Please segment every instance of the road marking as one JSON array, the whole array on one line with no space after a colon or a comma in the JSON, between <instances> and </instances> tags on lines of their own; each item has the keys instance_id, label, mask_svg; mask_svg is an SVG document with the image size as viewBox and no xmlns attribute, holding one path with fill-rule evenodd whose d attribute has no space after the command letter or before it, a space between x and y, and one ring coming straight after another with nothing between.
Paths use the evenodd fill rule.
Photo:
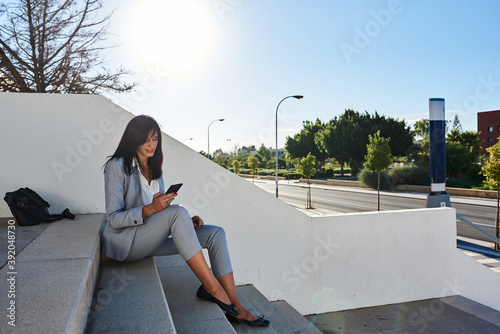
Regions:
<instances>
[{"instance_id":1,"label":"road marking","mask_svg":"<svg viewBox=\"0 0 500 334\"><path fill-rule=\"evenodd\" d=\"M495 272L500 274L500 257L498 258L491 258L479 253L474 252L465 250L462 250L465 254L469 256L473 259Z\"/></svg>"},{"instance_id":2,"label":"road marking","mask_svg":"<svg viewBox=\"0 0 500 334\"><path fill-rule=\"evenodd\" d=\"M497 259L489 258L485 258L487 259L478 259L477 261L483 264L500 263Z\"/></svg>"},{"instance_id":3,"label":"road marking","mask_svg":"<svg viewBox=\"0 0 500 334\"><path fill-rule=\"evenodd\" d=\"M473 252L465 250L463 252L467 255L471 257L479 257L480 255L480 254Z\"/></svg>"},{"instance_id":4,"label":"road marking","mask_svg":"<svg viewBox=\"0 0 500 334\"><path fill-rule=\"evenodd\" d=\"M494 227L495 225L481 223L471 222L474 224L480 226L490 227ZM460 219L456 219L456 222L461 222L462 224L462 221ZM466 224L467 223L463 222L464 223Z\"/></svg>"}]
</instances>

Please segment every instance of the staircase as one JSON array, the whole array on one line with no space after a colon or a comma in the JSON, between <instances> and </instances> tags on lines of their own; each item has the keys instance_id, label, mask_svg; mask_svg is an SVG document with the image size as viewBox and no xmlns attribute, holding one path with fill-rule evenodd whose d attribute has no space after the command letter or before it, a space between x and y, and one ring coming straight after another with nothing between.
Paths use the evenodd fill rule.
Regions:
<instances>
[{"instance_id":1,"label":"staircase","mask_svg":"<svg viewBox=\"0 0 500 334\"><path fill-rule=\"evenodd\" d=\"M219 307L213 303L198 299L195 295L200 283L179 255L144 259L133 263L124 263L101 257L99 250L103 214L91 215L78 215L74 221L66 219L52 223L33 226L15 226L16 265L15 327L3 322L0 326L0 333L100 333L118 333L122 334L151 333L261 333L321 333L313 325L285 302L270 302L252 286L237 287L244 306L255 314L264 314L271 322L271 326L263 328L252 328L245 324L231 325ZM7 253L1 252L0 257L0 291L10 291L7 279L12 271L7 264ZM7 240L9 219L0 219L0 240ZM7 297L0 304L5 311L9 307Z\"/></svg>"},{"instance_id":2,"label":"staircase","mask_svg":"<svg viewBox=\"0 0 500 334\"><path fill-rule=\"evenodd\" d=\"M253 285L237 286L238 293L244 307L256 315L264 314L271 323L270 327L251 327L245 324L232 324L227 321L222 310L213 303L201 300L196 297L196 291L200 283L179 254L173 256L159 257L155 258L164 292L169 302L170 309L177 333L278 333L322 333L304 317L284 301L269 302Z\"/></svg>"},{"instance_id":3,"label":"staircase","mask_svg":"<svg viewBox=\"0 0 500 334\"><path fill-rule=\"evenodd\" d=\"M98 282L86 330L86 334L109 333L212 333L216 334L239 333L322 333L305 318L285 302L270 302L256 289L250 285L238 287L238 292L243 305L254 314L263 314L272 322L269 327L256 328L243 324L231 324L226 318L223 312L216 304L198 299L195 294L200 283L179 254L165 257L147 258L135 263L122 263L110 260L102 260L102 273Z\"/></svg>"},{"instance_id":4,"label":"staircase","mask_svg":"<svg viewBox=\"0 0 500 334\"><path fill-rule=\"evenodd\" d=\"M86 333L90 334L99 333L218 333L321 333L311 322L325 331L376 333L406 329L408 333L421 332L423 326L435 333L448 332L465 332L498 333L500 329L500 312L460 296L456 296L320 314L308 316L311 323L284 301L269 302L252 284L237 287L242 304L255 315L264 314L271 322L270 327L250 327L245 324L230 324L219 307L212 303L197 299L195 294L200 283L179 255L144 259L134 263L123 263L99 257L100 229L102 225L102 215L79 215L75 221L63 220L49 224L15 227L15 269L8 266L6 252L0 252L0 291L4 291L6 297L8 289L14 289L16 297L0 298L0 306L7 311L9 299L15 301L15 328L5 321L0 324L0 333ZM9 219L0 219L0 240L7 240ZM15 275L15 287L5 279ZM427 318L420 318L424 310ZM420 316L419 321L415 322L415 316Z\"/></svg>"}]
</instances>

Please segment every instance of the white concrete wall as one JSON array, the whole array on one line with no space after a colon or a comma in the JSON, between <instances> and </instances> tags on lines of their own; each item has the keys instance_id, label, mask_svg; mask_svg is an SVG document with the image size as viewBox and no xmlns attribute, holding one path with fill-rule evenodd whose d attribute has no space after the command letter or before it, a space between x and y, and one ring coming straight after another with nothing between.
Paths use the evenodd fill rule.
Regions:
<instances>
[{"instance_id":1,"label":"white concrete wall","mask_svg":"<svg viewBox=\"0 0 500 334\"><path fill-rule=\"evenodd\" d=\"M168 136L163 137L165 183L185 183L175 201L187 207L191 213L201 215L206 222L222 226L226 229L237 284L253 284L271 300L285 299L304 314L308 314L459 294L500 310L500 303L491 292L500 282L500 276L469 258L456 248L455 210L446 208L309 217L248 182L222 168ZM113 153L126 125L133 115L98 96L0 93L1 138L0 190L1 194L26 186L35 190L52 204L51 212L58 213L67 206L75 213L95 213L104 212L103 176L101 168L109 155ZM11 216L3 200L0 206L0 217Z\"/></svg>"},{"instance_id":2,"label":"white concrete wall","mask_svg":"<svg viewBox=\"0 0 500 334\"><path fill-rule=\"evenodd\" d=\"M1 194L23 187L29 187L36 191L51 204L50 213L59 213L68 206L74 214L102 212L104 203L103 176L101 168L107 155L112 154L130 116L124 113L122 109L99 96L7 93L0 93L0 134L1 138L0 190ZM4 201L0 205L0 216L9 216L10 212Z\"/></svg>"}]
</instances>

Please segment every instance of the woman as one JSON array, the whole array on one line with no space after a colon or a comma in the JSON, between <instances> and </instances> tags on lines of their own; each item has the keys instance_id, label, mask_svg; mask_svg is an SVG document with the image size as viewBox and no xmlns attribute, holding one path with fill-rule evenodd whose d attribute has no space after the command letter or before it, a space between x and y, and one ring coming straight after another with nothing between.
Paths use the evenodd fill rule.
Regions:
<instances>
[{"instance_id":1,"label":"woman","mask_svg":"<svg viewBox=\"0 0 500 334\"><path fill-rule=\"evenodd\" d=\"M177 195L176 193L165 194L162 169L163 156L161 144L161 132L158 124L152 117L143 115L133 118L128 124L115 152L106 163L104 172L105 176L106 225L103 234L103 254L118 261L137 261L148 256L181 255L198 278L202 283L197 292L197 297L217 303L225 312L229 321L246 323L252 326L266 326L270 323L262 316L256 317L244 308L239 300L235 284L224 231L221 227L207 225L197 216L190 218L188 212L181 206L171 204ZM201 248L207 248L212 266L213 274L206 262Z\"/></svg>"}]
</instances>

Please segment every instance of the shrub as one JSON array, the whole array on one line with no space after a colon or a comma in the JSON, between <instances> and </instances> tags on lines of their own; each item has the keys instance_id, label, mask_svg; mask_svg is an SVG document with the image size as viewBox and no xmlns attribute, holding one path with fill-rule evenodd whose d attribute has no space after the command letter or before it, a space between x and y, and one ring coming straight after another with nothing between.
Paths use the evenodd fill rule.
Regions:
<instances>
[{"instance_id":1,"label":"shrub","mask_svg":"<svg viewBox=\"0 0 500 334\"><path fill-rule=\"evenodd\" d=\"M323 171L317 171L315 175L314 174L314 178L332 178L334 175L334 170L332 169L327 169Z\"/></svg>"},{"instance_id":2,"label":"shrub","mask_svg":"<svg viewBox=\"0 0 500 334\"><path fill-rule=\"evenodd\" d=\"M376 172L371 172L366 169L362 169L358 176L360 182L361 182L369 187L376 189L377 189L378 181L378 173ZM389 179L388 172L386 171L382 171L380 177L380 189L390 189L390 184L391 184Z\"/></svg>"},{"instance_id":3,"label":"shrub","mask_svg":"<svg viewBox=\"0 0 500 334\"><path fill-rule=\"evenodd\" d=\"M276 170L268 169L260 169L257 174L257 175L268 176L270 175L274 175L275 171Z\"/></svg>"},{"instance_id":4,"label":"shrub","mask_svg":"<svg viewBox=\"0 0 500 334\"><path fill-rule=\"evenodd\" d=\"M383 171L381 174L381 189L391 189L400 184L415 185L430 185L430 179L429 172L425 167L414 165L407 165L409 166L396 167L388 171ZM377 172L372 173L365 169L363 169L359 175L359 180L366 185L375 189L377 188Z\"/></svg>"},{"instance_id":5,"label":"shrub","mask_svg":"<svg viewBox=\"0 0 500 334\"><path fill-rule=\"evenodd\" d=\"M300 173L296 172L292 172L288 173L285 169L285 171L280 171L282 170L278 171L278 175L279 177L283 177L291 179L299 179L303 176ZM272 174L275 175L275 173Z\"/></svg>"},{"instance_id":6,"label":"shrub","mask_svg":"<svg viewBox=\"0 0 500 334\"><path fill-rule=\"evenodd\" d=\"M461 178L449 179L446 182L446 186L450 187L461 188L475 188L477 189L482 187L483 186L482 181L478 181L477 179L473 179L466 177Z\"/></svg>"},{"instance_id":7,"label":"shrub","mask_svg":"<svg viewBox=\"0 0 500 334\"><path fill-rule=\"evenodd\" d=\"M430 177L428 169L424 167L415 165L407 165L400 167L395 167L389 171L389 177L393 186L400 184L417 185L430 185Z\"/></svg>"},{"instance_id":8,"label":"shrub","mask_svg":"<svg viewBox=\"0 0 500 334\"><path fill-rule=\"evenodd\" d=\"M483 185L481 186L472 186L471 189L486 190L493 190L495 189L491 189L489 186Z\"/></svg>"}]
</instances>

